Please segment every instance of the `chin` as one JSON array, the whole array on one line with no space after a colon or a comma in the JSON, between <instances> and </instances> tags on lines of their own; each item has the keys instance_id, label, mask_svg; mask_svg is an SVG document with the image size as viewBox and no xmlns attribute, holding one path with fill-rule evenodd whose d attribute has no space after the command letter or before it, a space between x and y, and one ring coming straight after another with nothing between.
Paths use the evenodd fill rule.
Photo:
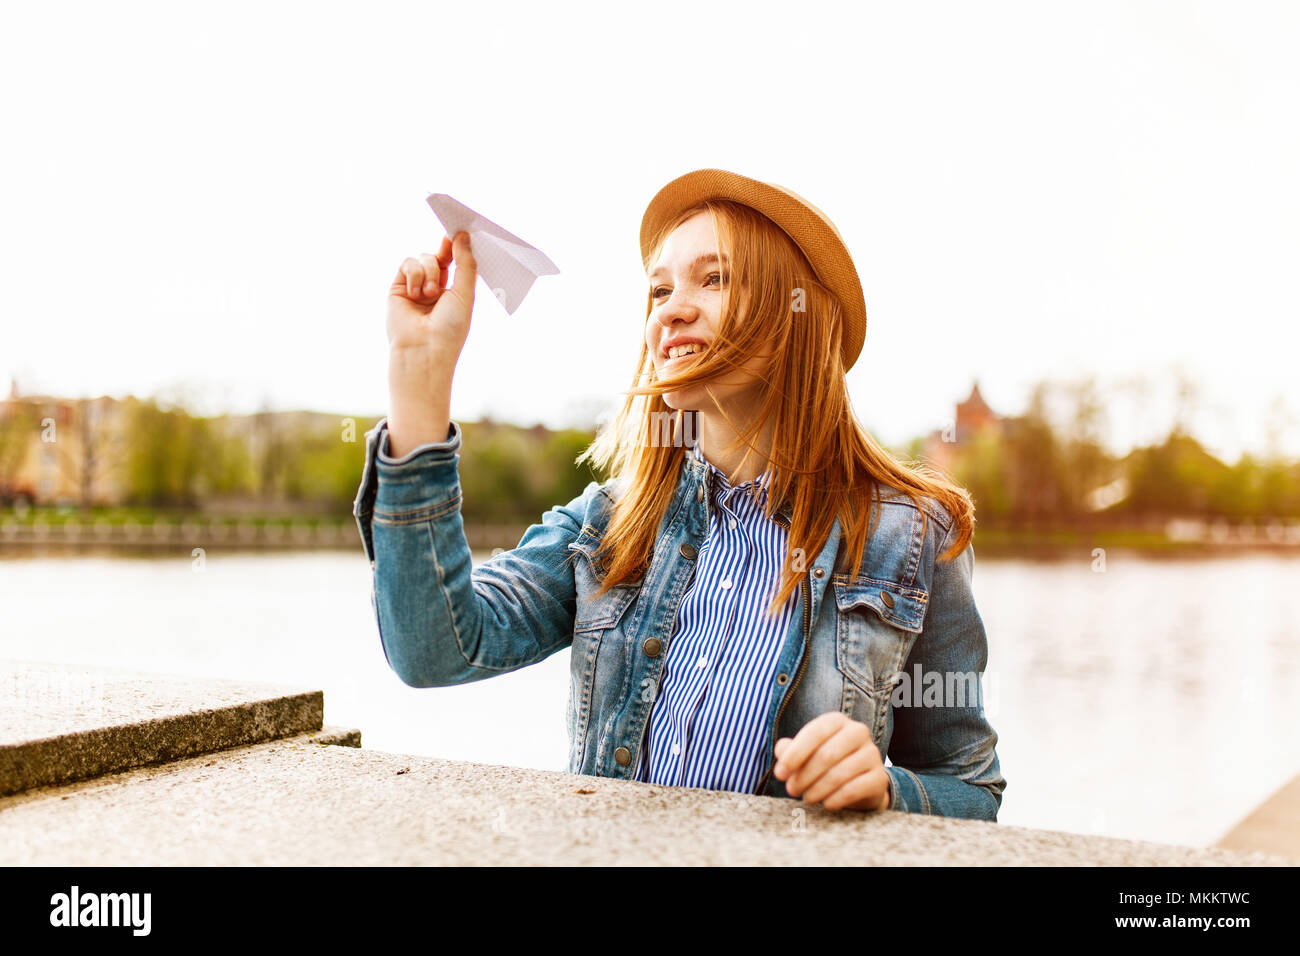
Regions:
<instances>
[{"instance_id":1,"label":"chin","mask_svg":"<svg viewBox=\"0 0 1300 956\"><path fill-rule=\"evenodd\" d=\"M663 397L665 403L670 409L690 411L699 409L703 396L698 396L689 391L666 393Z\"/></svg>"}]
</instances>

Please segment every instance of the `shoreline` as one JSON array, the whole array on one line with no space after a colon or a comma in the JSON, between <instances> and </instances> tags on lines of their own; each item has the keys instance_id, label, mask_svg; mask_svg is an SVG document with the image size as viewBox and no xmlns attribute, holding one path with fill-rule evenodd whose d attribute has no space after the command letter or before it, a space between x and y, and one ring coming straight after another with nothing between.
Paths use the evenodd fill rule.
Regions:
<instances>
[{"instance_id":1,"label":"shoreline","mask_svg":"<svg viewBox=\"0 0 1300 956\"><path fill-rule=\"evenodd\" d=\"M166 523L133 525L51 525L21 529L0 524L0 558L32 557L52 553L62 554L152 552L183 547L235 549L253 551L303 550L362 550L362 543L355 520L316 524L260 523ZM1206 560L1262 556L1300 559L1300 546L1294 544L1150 542L1100 535L1070 540L1025 536L988 538L977 533L972 543L979 560L1092 561L1099 547L1109 555L1128 554L1151 560ZM528 526L465 525L465 533L472 551L510 550L517 546Z\"/></svg>"}]
</instances>

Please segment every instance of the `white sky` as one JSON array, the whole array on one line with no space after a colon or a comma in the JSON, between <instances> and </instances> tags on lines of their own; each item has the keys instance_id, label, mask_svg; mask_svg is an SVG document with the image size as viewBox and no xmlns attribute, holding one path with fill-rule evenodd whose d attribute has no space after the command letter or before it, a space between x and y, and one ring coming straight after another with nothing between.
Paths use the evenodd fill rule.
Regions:
<instances>
[{"instance_id":1,"label":"white sky","mask_svg":"<svg viewBox=\"0 0 1300 956\"><path fill-rule=\"evenodd\" d=\"M1168 428L1175 375L1189 376L1205 399L1196 430L1223 456L1265 447L1270 422L1287 452L1300 455L1300 379L1295 370L1300 234L1300 11L1287 3L710 3L643 4L7 4L0 33L0 376L17 375L25 392L190 395L202 411L272 407L383 414L387 404L384 293L403 256L436 249L442 231L423 196L446 191L545 250L563 272L540 280L519 312L508 317L483 285L453 393L453 417L569 424L611 406L633 373L646 296L636 240L643 208L660 186L685 171L712 165L791 187L827 211L845 236L863 281L869 319L865 352L849 376L855 407L866 425L890 444L943 424L976 377L995 411L1020 412L1034 380L1092 373L1111 387L1144 370L1157 388L1146 400L1115 401L1117 447Z\"/></svg>"}]
</instances>

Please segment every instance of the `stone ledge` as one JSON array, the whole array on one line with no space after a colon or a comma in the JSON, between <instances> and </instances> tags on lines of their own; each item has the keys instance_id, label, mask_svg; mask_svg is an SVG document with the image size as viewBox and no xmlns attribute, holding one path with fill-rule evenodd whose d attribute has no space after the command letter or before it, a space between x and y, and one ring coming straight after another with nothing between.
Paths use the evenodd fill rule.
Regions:
<instances>
[{"instance_id":1,"label":"stone ledge","mask_svg":"<svg viewBox=\"0 0 1300 956\"><path fill-rule=\"evenodd\" d=\"M1300 817L1300 775L1290 781L1248 815L1219 840L1214 846L1235 851L1258 851L1284 855L1300 862L1300 835L1297 831L1297 821Z\"/></svg>"},{"instance_id":2,"label":"stone ledge","mask_svg":"<svg viewBox=\"0 0 1300 956\"><path fill-rule=\"evenodd\" d=\"M603 864L700 865L924 865L1175 866L1294 865L1270 856L1106 838L902 813L834 813L786 799L670 787L545 771L483 765L317 744L311 733L0 799L0 865L560 865Z\"/></svg>"},{"instance_id":3,"label":"stone ledge","mask_svg":"<svg viewBox=\"0 0 1300 956\"><path fill-rule=\"evenodd\" d=\"M319 731L303 735L305 739L320 745L328 745L361 748L361 730L354 728L347 728L331 726L326 726Z\"/></svg>"},{"instance_id":4,"label":"stone ledge","mask_svg":"<svg viewBox=\"0 0 1300 956\"><path fill-rule=\"evenodd\" d=\"M18 661L0 661L0 794L10 794L36 787L62 784L141 766L251 744L323 728L323 692L263 684Z\"/></svg>"}]
</instances>

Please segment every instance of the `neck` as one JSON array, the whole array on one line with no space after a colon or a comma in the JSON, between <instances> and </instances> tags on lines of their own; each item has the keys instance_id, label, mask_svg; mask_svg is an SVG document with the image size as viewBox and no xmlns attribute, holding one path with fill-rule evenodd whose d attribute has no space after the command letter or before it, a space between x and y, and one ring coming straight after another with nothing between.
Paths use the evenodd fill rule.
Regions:
<instances>
[{"instance_id":1,"label":"neck","mask_svg":"<svg viewBox=\"0 0 1300 956\"><path fill-rule=\"evenodd\" d=\"M773 436L773 421L769 420L758 434L749 439L756 449L752 452L744 442L733 448L727 447L735 444L738 433L719 415L700 410L697 414L696 438L701 452L707 460L726 475L729 483L733 486L745 483L763 473L768 466ZM729 410L733 420L742 428L749 427L750 421L740 419ZM742 465L742 461L748 452L749 460Z\"/></svg>"}]
</instances>

